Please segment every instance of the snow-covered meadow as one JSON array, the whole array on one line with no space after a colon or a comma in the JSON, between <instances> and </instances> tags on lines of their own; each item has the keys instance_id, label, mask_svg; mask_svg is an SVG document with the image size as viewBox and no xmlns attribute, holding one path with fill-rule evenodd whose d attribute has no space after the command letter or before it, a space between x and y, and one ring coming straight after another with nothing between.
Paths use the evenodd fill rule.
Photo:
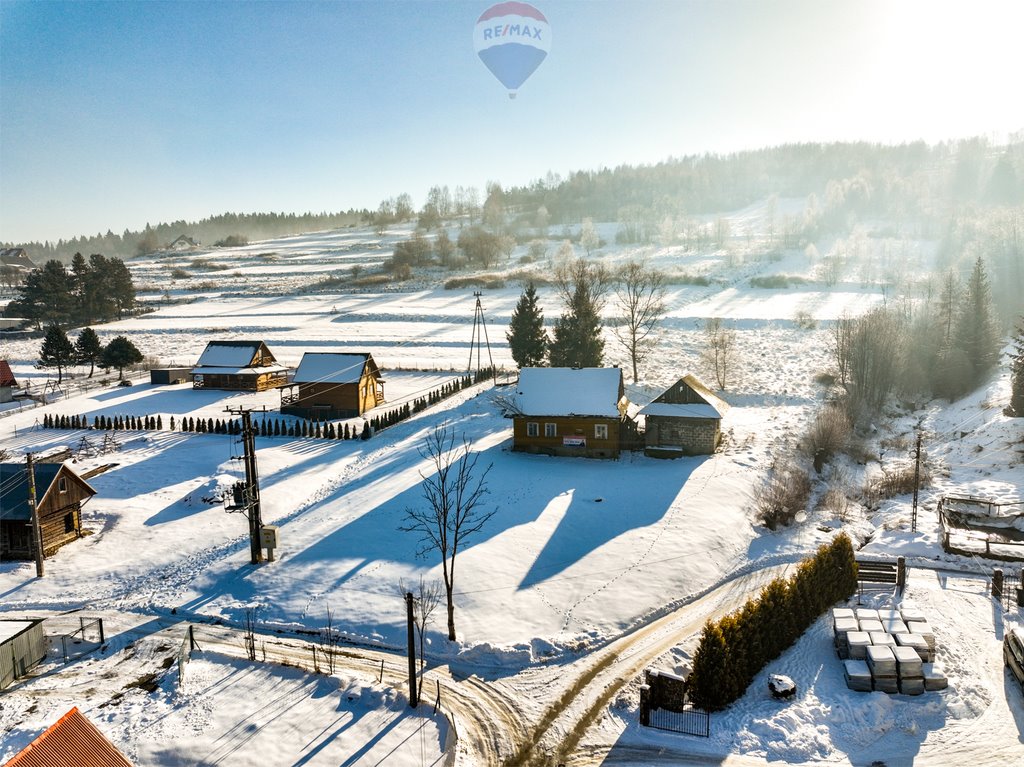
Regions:
<instances>
[{"instance_id":1,"label":"snow-covered meadow","mask_svg":"<svg viewBox=\"0 0 1024 767\"><path fill-rule=\"evenodd\" d=\"M723 395L733 406L724 419L725 442L719 454L670 462L627 453L614 462L512 453L510 422L501 413L490 385L476 386L362 442L258 438L264 522L280 526L282 543L275 563L250 566L245 521L211 501L243 472L231 436L119 431L120 450L81 460L76 471L115 464L89 481L99 493L83 510L88 535L48 559L46 579L36 580L30 563L0 562L2 615L28 615L69 609L130 612L241 624L250 609L264 628L319 630L330 609L336 625L353 642L400 649L405 641L404 605L397 584L440 577L437 558L417 556L418 540L399 530L407 508L422 503L419 486L425 463L419 452L425 434L445 422L464 434L491 467L487 503L497 511L484 530L460 553L456 587L457 644L444 640L443 615L429 633L428 658L491 677L515 691L517 675L536 665L567 665L740 573L793 561L839 530L847 530L872 553L903 554L915 565L964 572L963 576L916 570L907 598L934 609L951 689L917 699L847 691L822 620L779 662L800 684L802 696L781 710L759 680L734 708L713 718L712 739L696 743L636 727L635 684L620 695L590 739L628 750L636 742L691 748L710 755L741 754L799 764L808 761L883 759L888 765L997 738L1012 745L994 753L1023 759L1024 702L1002 675L998 640L1015 613L1003 616L983 595L991 564L942 555L933 503L945 488L1013 496L1024 479L1020 451L1022 427L1000 413L1009 396L1005 371L984 390L953 405L931 403L924 414L935 483L924 493L918 531L910 532L909 497L884 502L878 511L813 509L804 523L771 533L755 518L754 493L773 457L796 442L829 393L814 377L827 367L828 322L889 300L882 289L852 277L831 287L815 279L819 266L801 250L768 258L757 233L764 206L736 212L730 249L700 254L673 248L606 247L600 256L613 264L639 254L671 274L704 274L709 285L672 283L658 345L631 382L626 357L610 330L605 332L609 361L626 369L629 398L640 406L652 399L686 372L698 371L703 319L723 317L738 332L736 380ZM166 293L189 302L164 304L161 289L150 296L156 310L97 329L104 340L122 333L163 363L192 364L209 339L263 339L282 364L296 366L304 351L370 352L385 372L386 395L392 407L448 380L470 361L474 290L446 290L432 283L383 292L302 293L322 275L373 266L388 255L397 232L381 240L366 230L325 232L213 252L139 259L132 267L140 281L155 283L171 264L197 273L194 260L223 264L215 290L184 279ZM78 704L121 746L143 739L136 754L143 764L217 763L215 734L223 730L252 747L297 727L285 716L248 738L241 712L216 713L216 703L199 697L126 695L134 713L120 718L98 708L106 699L69 688L64 699ZM74 448L95 432L54 431L35 428L44 413L223 417L225 407L280 405L277 394L194 391L189 386L108 386L0 418L2 446L18 455L64 445ZM368 681L311 681L298 674L212 657L192 663L212 689L261 684L281 691L281 700L322 698L344 718L334 686ZM31 710L33 682L8 693L0 724L14 729L0 756L8 756L54 719L57 706ZM880 469L878 446L905 444L922 414L897 410L866 437L866 463L844 465L851 487ZM511 368L504 333L521 288L517 276L505 288L483 290L483 302L494 363ZM340 730L323 756L355 753L369 740L389 692L376 690L359 725ZM48 374L33 367L39 340L3 341L3 353L19 377L39 382ZM811 281L786 289L751 288L749 278L784 273ZM163 729L142 737L128 722L136 714L159 720ZM554 290L541 287L542 305L550 323L561 311ZM912 243L910 268L927 265L929 243ZM692 645L663 658L665 665L682 665ZM435 725L427 725L435 759L443 740ZM324 712L293 715L316 729ZM172 747L159 734L191 733ZM889 457L905 459L910 448L888 448ZM518 250L503 270L518 271Z\"/></svg>"}]
</instances>

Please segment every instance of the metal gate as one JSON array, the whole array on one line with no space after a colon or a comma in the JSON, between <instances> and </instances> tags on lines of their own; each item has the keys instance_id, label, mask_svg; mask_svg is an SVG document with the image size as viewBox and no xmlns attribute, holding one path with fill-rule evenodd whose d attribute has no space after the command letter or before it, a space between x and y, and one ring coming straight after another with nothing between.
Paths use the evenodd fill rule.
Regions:
<instances>
[{"instance_id":1,"label":"metal gate","mask_svg":"<svg viewBox=\"0 0 1024 767\"><path fill-rule=\"evenodd\" d=\"M673 711L666 709L650 709L649 714L649 726L659 729L703 737L710 737L710 713L688 703L683 706L683 711Z\"/></svg>"}]
</instances>

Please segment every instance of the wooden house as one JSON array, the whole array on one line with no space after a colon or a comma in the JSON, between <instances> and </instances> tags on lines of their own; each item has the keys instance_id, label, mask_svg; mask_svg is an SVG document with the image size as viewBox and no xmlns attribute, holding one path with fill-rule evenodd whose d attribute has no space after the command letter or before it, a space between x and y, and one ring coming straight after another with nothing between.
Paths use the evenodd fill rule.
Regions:
<instances>
[{"instance_id":1,"label":"wooden house","mask_svg":"<svg viewBox=\"0 0 1024 767\"><path fill-rule=\"evenodd\" d=\"M313 420L325 420L354 417L384 402L384 379L370 353L306 352L291 382L280 387L282 392L281 412Z\"/></svg>"},{"instance_id":2,"label":"wooden house","mask_svg":"<svg viewBox=\"0 0 1024 767\"><path fill-rule=\"evenodd\" d=\"M54 463L35 463L34 473L38 514L41 528L44 556L50 556L66 543L81 537L81 506L97 493L90 485L66 465ZM0 559L30 559L34 558L31 515L29 505L29 483L25 464L1 463L0 468Z\"/></svg>"},{"instance_id":3,"label":"wooden house","mask_svg":"<svg viewBox=\"0 0 1024 767\"><path fill-rule=\"evenodd\" d=\"M674 457L715 453L721 439L720 421L728 408L727 403L715 395L691 374L680 379L651 403L639 411L645 420L645 451L647 455L658 457Z\"/></svg>"},{"instance_id":4,"label":"wooden house","mask_svg":"<svg viewBox=\"0 0 1024 767\"><path fill-rule=\"evenodd\" d=\"M552 455L604 458L617 458L620 451L620 429L627 407L621 370L617 368L523 368L514 394L507 400L513 420L513 450Z\"/></svg>"},{"instance_id":5,"label":"wooden house","mask_svg":"<svg viewBox=\"0 0 1024 767\"><path fill-rule=\"evenodd\" d=\"M280 386L287 382L287 368L279 364L264 342L256 340L239 341L213 341L209 343L191 372L194 389L218 389L242 391L262 391Z\"/></svg>"},{"instance_id":6,"label":"wooden house","mask_svg":"<svg viewBox=\"0 0 1024 767\"><path fill-rule=\"evenodd\" d=\"M15 390L18 388L17 382L7 361L0 359L0 403L12 402Z\"/></svg>"},{"instance_id":7,"label":"wooden house","mask_svg":"<svg viewBox=\"0 0 1024 767\"><path fill-rule=\"evenodd\" d=\"M6 248L0 250L0 266L6 267L19 275L23 276L38 268L23 248Z\"/></svg>"},{"instance_id":8,"label":"wooden house","mask_svg":"<svg viewBox=\"0 0 1024 767\"><path fill-rule=\"evenodd\" d=\"M131 763L117 749L75 706L9 761L6 767L132 767Z\"/></svg>"}]
</instances>

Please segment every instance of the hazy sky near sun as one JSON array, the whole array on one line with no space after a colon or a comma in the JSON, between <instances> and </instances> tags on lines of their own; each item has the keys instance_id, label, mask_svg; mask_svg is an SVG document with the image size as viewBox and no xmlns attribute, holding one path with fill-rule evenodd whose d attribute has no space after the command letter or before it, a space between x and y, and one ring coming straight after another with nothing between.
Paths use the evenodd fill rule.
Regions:
<instances>
[{"instance_id":1,"label":"hazy sky near sun","mask_svg":"<svg viewBox=\"0 0 1024 767\"><path fill-rule=\"evenodd\" d=\"M522 184L558 172L803 141L862 140L893 142L1015 132L1024 129L1020 43L1024 6L1020 0L921 0L664 0L534 0L551 25L551 53L512 101L473 51L473 27L490 2L64 2L0 0L0 241L50 240L227 212L333 210L377 206L382 198L408 191L419 207L430 185Z\"/></svg>"}]
</instances>

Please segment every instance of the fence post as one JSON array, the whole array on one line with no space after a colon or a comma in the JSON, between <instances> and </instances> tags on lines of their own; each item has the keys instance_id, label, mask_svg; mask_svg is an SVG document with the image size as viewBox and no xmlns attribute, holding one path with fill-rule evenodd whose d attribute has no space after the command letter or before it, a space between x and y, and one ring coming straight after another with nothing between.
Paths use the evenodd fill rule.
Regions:
<instances>
[{"instance_id":1,"label":"fence post","mask_svg":"<svg viewBox=\"0 0 1024 767\"><path fill-rule=\"evenodd\" d=\"M897 589L899 594L902 595L905 589L906 583L906 562L905 557L901 556L897 558Z\"/></svg>"},{"instance_id":2,"label":"fence post","mask_svg":"<svg viewBox=\"0 0 1024 767\"><path fill-rule=\"evenodd\" d=\"M194 635L194 626L191 624L189 624L188 629L188 634L190 646L190 655L195 649L196 645Z\"/></svg>"},{"instance_id":3,"label":"fence post","mask_svg":"<svg viewBox=\"0 0 1024 767\"><path fill-rule=\"evenodd\" d=\"M995 568L993 574L991 593L992 597L998 600L1001 600L1003 592L1003 570L1000 568Z\"/></svg>"},{"instance_id":4,"label":"fence post","mask_svg":"<svg viewBox=\"0 0 1024 767\"><path fill-rule=\"evenodd\" d=\"M102 616L101 618L98 618L100 639L100 644L105 644L105 634Z\"/></svg>"},{"instance_id":5,"label":"fence post","mask_svg":"<svg viewBox=\"0 0 1024 767\"><path fill-rule=\"evenodd\" d=\"M640 688L640 726L649 726L650 720L650 686L644 683Z\"/></svg>"},{"instance_id":6,"label":"fence post","mask_svg":"<svg viewBox=\"0 0 1024 767\"><path fill-rule=\"evenodd\" d=\"M437 685L437 691L435 703L433 713L436 714L440 703L441 691L439 680L435 680Z\"/></svg>"}]
</instances>

